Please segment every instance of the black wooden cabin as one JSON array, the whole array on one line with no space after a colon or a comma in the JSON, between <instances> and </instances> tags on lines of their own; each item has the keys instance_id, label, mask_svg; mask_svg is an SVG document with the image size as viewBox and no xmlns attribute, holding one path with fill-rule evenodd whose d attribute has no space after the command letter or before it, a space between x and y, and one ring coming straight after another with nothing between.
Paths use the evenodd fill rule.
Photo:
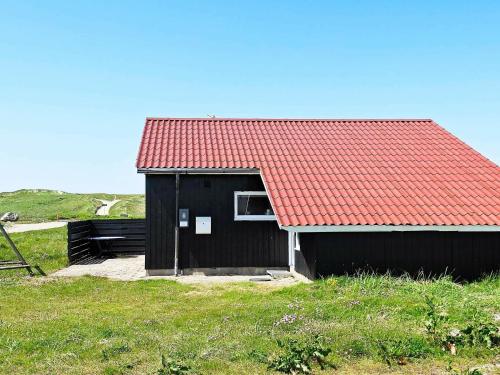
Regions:
<instances>
[{"instance_id":1,"label":"black wooden cabin","mask_svg":"<svg viewBox=\"0 0 500 375\"><path fill-rule=\"evenodd\" d=\"M206 274L261 274L270 269L289 269L311 278L365 271L432 276L451 274L458 278L469 279L500 270L500 168L429 119L388 120L242 119L147 118L136 165L139 173L146 174L146 269L150 275L202 272Z\"/></svg>"}]
</instances>

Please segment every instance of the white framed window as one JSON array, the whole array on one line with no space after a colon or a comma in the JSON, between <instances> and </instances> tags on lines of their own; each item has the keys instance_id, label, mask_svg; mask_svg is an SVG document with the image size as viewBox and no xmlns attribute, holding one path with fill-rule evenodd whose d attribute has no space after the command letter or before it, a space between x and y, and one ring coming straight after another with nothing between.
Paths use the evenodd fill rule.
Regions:
<instances>
[{"instance_id":1,"label":"white framed window","mask_svg":"<svg viewBox=\"0 0 500 375\"><path fill-rule=\"evenodd\" d=\"M266 191L234 191L234 221L255 221L276 220L276 218L267 195Z\"/></svg>"}]
</instances>

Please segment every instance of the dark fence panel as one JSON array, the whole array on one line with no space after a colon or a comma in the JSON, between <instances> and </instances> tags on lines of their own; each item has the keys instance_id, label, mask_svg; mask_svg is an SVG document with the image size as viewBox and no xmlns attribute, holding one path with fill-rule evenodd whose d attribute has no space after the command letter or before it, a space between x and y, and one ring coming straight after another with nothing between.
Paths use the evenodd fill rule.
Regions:
<instances>
[{"instance_id":1,"label":"dark fence panel","mask_svg":"<svg viewBox=\"0 0 500 375\"><path fill-rule=\"evenodd\" d=\"M111 249L106 252L108 253L131 254L143 254L145 251L145 219L117 219L115 220L92 220L93 230L93 236L122 236L126 239L115 240L111 241Z\"/></svg>"},{"instance_id":2,"label":"dark fence panel","mask_svg":"<svg viewBox=\"0 0 500 375\"><path fill-rule=\"evenodd\" d=\"M67 240L68 252L68 259L70 264L71 264L93 257L95 254L90 241L88 238L92 235L92 225L90 219L85 221L69 222L67 226L68 242Z\"/></svg>"},{"instance_id":3,"label":"dark fence panel","mask_svg":"<svg viewBox=\"0 0 500 375\"><path fill-rule=\"evenodd\" d=\"M95 257L98 253L98 249L96 241L89 240L90 237L111 237L116 236L125 237L124 239L112 240L108 242L109 247L105 247L104 255L129 254L144 254L145 250L145 219L108 219L106 220L92 220L73 222L68 223L68 257L70 264L77 263L89 258Z\"/></svg>"}]
</instances>

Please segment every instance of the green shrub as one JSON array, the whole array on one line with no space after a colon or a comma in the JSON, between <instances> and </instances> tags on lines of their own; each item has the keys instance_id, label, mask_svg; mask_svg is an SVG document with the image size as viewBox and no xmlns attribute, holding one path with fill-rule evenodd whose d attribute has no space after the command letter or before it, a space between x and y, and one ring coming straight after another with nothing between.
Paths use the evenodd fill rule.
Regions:
<instances>
[{"instance_id":1,"label":"green shrub","mask_svg":"<svg viewBox=\"0 0 500 375\"><path fill-rule=\"evenodd\" d=\"M464 340L465 344L473 346L478 345L484 345L489 348L492 348L500 345L500 333L499 328L495 325L491 323L479 322L473 322L466 327L466 328L462 330L464 336Z\"/></svg>"},{"instance_id":2,"label":"green shrub","mask_svg":"<svg viewBox=\"0 0 500 375\"><path fill-rule=\"evenodd\" d=\"M427 320L425 322L425 326L427 333L435 337L436 337L438 330L442 328L443 323L447 321L447 314L443 311L438 308L435 303L433 299L428 296L425 296L425 301L427 306L426 315Z\"/></svg>"},{"instance_id":3,"label":"green shrub","mask_svg":"<svg viewBox=\"0 0 500 375\"><path fill-rule=\"evenodd\" d=\"M336 367L327 361L327 356L331 353L331 348L327 347L324 339L320 336L315 336L313 340L301 341L294 339L289 339L285 341L277 340L278 347L281 349L281 352L269 359L268 367L273 370L285 373L298 374L307 374L311 372L312 368L315 363L319 365L322 370L328 367Z\"/></svg>"},{"instance_id":4,"label":"green shrub","mask_svg":"<svg viewBox=\"0 0 500 375\"><path fill-rule=\"evenodd\" d=\"M162 353L161 358L161 368L157 371L157 375L179 375L188 374L191 370L190 366L186 364L176 360L165 357Z\"/></svg>"},{"instance_id":5,"label":"green shrub","mask_svg":"<svg viewBox=\"0 0 500 375\"><path fill-rule=\"evenodd\" d=\"M447 314L439 310L432 299L426 296L426 303L427 305L425 326L426 332L430 335L434 342L439 344L446 350L450 351L451 355L457 355L457 346L485 346L489 349L500 345L500 330L494 323L477 320L476 318L472 318L467 326L461 329L447 327L448 319Z\"/></svg>"},{"instance_id":6,"label":"green shrub","mask_svg":"<svg viewBox=\"0 0 500 375\"><path fill-rule=\"evenodd\" d=\"M457 349L458 346L469 346L474 347L481 346L485 346L490 349L500 345L500 332L498 327L492 323L477 321L472 320L466 327L461 330L455 328L451 330L446 334L444 334L441 341L444 348L449 350L455 356Z\"/></svg>"},{"instance_id":7,"label":"green shrub","mask_svg":"<svg viewBox=\"0 0 500 375\"><path fill-rule=\"evenodd\" d=\"M391 367L395 361L398 365L403 365L407 363L409 359L422 358L426 357L431 351L429 345L424 338L414 338L381 340L377 340L377 345L378 353L385 363L386 363Z\"/></svg>"},{"instance_id":8,"label":"green shrub","mask_svg":"<svg viewBox=\"0 0 500 375\"><path fill-rule=\"evenodd\" d=\"M451 361L448 364L447 371L452 375L483 375L483 374L480 370L476 369L466 368L462 370L453 367Z\"/></svg>"}]
</instances>

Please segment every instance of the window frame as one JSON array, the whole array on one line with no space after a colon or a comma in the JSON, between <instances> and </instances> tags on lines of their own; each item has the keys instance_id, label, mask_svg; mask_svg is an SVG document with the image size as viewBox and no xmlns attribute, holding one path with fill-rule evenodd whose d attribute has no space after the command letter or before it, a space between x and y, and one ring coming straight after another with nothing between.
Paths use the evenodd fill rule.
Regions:
<instances>
[{"instance_id":1,"label":"window frame","mask_svg":"<svg viewBox=\"0 0 500 375\"><path fill-rule=\"evenodd\" d=\"M276 221L276 214L270 215L238 215L238 196L265 196L269 199L266 191L234 191L234 220L237 221Z\"/></svg>"}]
</instances>

